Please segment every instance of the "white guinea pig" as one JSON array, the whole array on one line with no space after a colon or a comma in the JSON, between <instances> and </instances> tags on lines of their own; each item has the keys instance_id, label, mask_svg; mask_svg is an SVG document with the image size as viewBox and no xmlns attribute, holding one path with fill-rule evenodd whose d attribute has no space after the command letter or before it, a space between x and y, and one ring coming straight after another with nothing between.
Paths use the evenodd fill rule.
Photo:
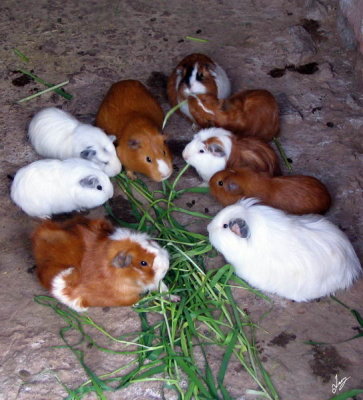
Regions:
<instances>
[{"instance_id":1,"label":"white guinea pig","mask_svg":"<svg viewBox=\"0 0 363 400\"><path fill-rule=\"evenodd\" d=\"M96 207L106 202L113 194L113 186L108 176L96 165L86 160L74 158L73 159L59 160L47 159L36 161L20 169L16 174L12 183L11 190L11 198L24 212L33 217L48 218L53 214L69 212L76 210L82 210Z\"/></svg>"},{"instance_id":2,"label":"white guinea pig","mask_svg":"<svg viewBox=\"0 0 363 400\"><path fill-rule=\"evenodd\" d=\"M238 138L229 131L222 128L207 128L200 131L194 135L193 139L185 148L182 154L185 161L196 169L198 173L205 182L209 182L210 178L216 173L226 168L234 168L247 167L257 172L265 172L271 176L278 175L281 173L278 158L271 146L260 139L252 137L246 137Z\"/></svg>"},{"instance_id":3,"label":"white guinea pig","mask_svg":"<svg viewBox=\"0 0 363 400\"><path fill-rule=\"evenodd\" d=\"M235 267L236 274L258 289L276 294L295 301L307 301L334 293L337 289L347 289L362 272L360 264L353 248L346 235L324 217L312 214L303 216L293 216L271 207L258 204L256 199L249 198L227 207L220 211L208 226L210 241L215 248L222 253L226 260Z\"/></svg>"},{"instance_id":4,"label":"white guinea pig","mask_svg":"<svg viewBox=\"0 0 363 400\"><path fill-rule=\"evenodd\" d=\"M91 161L96 164L109 176L116 176L121 170L121 163L116 153L115 146L112 144L116 137L106 135L104 131L99 128L88 124L84 124L80 122L70 114L55 107L50 107L42 110L34 116L29 125L28 134L31 143L39 155L49 158L64 159L78 157Z\"/></svg>"}]
</instances>

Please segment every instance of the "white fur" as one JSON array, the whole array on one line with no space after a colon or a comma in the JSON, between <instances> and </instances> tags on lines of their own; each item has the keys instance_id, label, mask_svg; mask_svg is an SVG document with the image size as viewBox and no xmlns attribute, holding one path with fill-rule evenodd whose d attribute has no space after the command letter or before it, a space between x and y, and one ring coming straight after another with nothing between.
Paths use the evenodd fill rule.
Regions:
<instances>
[{"instance_id":1,"label":"white fur","mask_svg":"<svg viewBox=\"0 0 363 400\"><path fill-rule=\"evenodd\" d=\"M82 157L81 153L85 150L94 150L95 154L86 159L98 165L107 175L112 176L117 175L121 170L121 163L117 156L114 144L115 137L106 135L104 131L91 125L81 123L70 114L55 107L50 107L42 110L35 115L31 121L29 126L28 135L31 142L38 154L44 157L50 158L63 159L78 157Z\"/></svg>"},{"instance_id":2,"label":"white fur","mask_svg":"<svg viewBox=\"0 0 363 400\"><path fill-rule=\"evenodd\" d=\"M161 159L157 159L158 170L162 176L163 180L167 179L172 173L172 168L168 166L168 165L165 161Z\"/></svg>"},{"instance_id":3,"label":"white fur","mask_svg":"<svg viewBox=\"0 0 363 400\"><path fill-rule=\"evenodd\" d=\"M62 292L66 287L65 278L70 274L71 274L74 269L75 268L71 267L61 272L53 278L50 291L52 295L62 303L73 309L78 312L82 312L87 311L88 308L82 307L80 305L80 298L71 299Z\"/></svg>"},{"instance_id":4,"label":"white fur","mask_svg":"<svg viewBox=\"0 0 363 400\"><path fill-rule=\"evenodd\" d=\"M232 133L222 128L206 128L208 129L203 129L193 136L193 140L189 143L187 145L183 151L182 156L187 163L195 168L204 182L209 182L210 178L217 172L225 169L228 160L232 149L232 143L231 139ZM211 137L217 137L223 144L225 155L224 157L217 157L209 152L204 142ZM204 151L204 153L200 153L200 149Z\"/></svg>"},{"instance_id":5,"label":"white fur","mask_svg":"<svg viewBox=\"0 0 363 400\"><path fill-rule=\"evenodd\" d=\"M198 63L195 63L194 66L189 82L189 89L187 86L184 90L184 94L187 98L189 95L204 94L206 93L206 89L202 82L198 81L197 79L198 67Z\"/></svg>"},{"instance_id":6,"label":"white fur","mask_svg":"<svg viewBox=\"0 0 363 400\"><path fill-rule=\"evenodd\" d=\"M211 72L215 79L217 87L217 97L223 99L229 97L231 92L231 88L230 81L224 69L217 64L215 64L215 68Z\"/></svg>"},{"instance_id":7,"label":"white fur","mask_svg":"<svg viewBox=\"0 0 363 400\"><path fill-rule=\"evenodd\" d=\"M255 199L244 199L234 205L228 206L217 214L208 227L210 241L215 248L223 254L226 260L234 266L237 274L258 289L277 294L283 297L297 301L307 301L334 293L336 290L348 288L362 272L359 261L351 244L345 234L325 218L317 215L293 216L271 207L259 205ZM240 218L247 222L249 230L249 237L241 238L223 225L236 218Z\"/></svg>"},{"instance_id":8,"label":"white fur","mask_svg":"<svg viewBox=\"0 0 363 400\"><path fill-rule=\"evenodd\" d=\"M203 103L201 101L198 96L193 95L193 97L195 97L199 106L201 107L203 111L212 115L214 115L214 112L205 107Z\"/></svg>"},{"instance_id":9,"label":"white fur","mask_svg":"<svg viewBox=\"0 0 363 400\"><path fill-rule=\"evenodd\" d=\"M45 159L34 162L20 169L15 176L11 188L11 199L26 213L31 216L43 218L48 218L53 214L68 212L96 207L106 202L113 194L113 186L108 176L96 165L86 160L74 158L61 161L62 160ZM80 182L87 177L92 177L97 186L102 187L101 191L95 187L83 187Z\"/></svg>"}]
</instances>

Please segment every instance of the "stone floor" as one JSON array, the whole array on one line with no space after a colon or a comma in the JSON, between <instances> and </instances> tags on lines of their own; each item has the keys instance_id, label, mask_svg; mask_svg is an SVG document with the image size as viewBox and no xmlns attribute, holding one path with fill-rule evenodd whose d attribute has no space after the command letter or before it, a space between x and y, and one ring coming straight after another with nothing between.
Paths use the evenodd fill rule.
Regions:
<instances>
[{"instance_id":1,"label":"stone floor","mask_svg":"<svg viewBox=\"0 0 363 400\"><path fill-rule=\"evenodd\" d=\"M59 106L86 122L93 122L98 105L110 84L121 79L138 78L151 89L166 111L165 78L180 59L191 52L205 52L223 66L231 78L233 89L266 88L277 96L281 109L281 142L293 162L294 172L316 176L328 186L334 200L327 217L347 233L361 259L363 255L362 228L362 161L363 99L355 80L354 66L357 61L357 52L343 49L336 34L336 2L332 0L292 0L150 1L144 0L90 1L30 0L23 2L3 0L0 7L0 72L1 106L0 119L1 155L0 296L0 400L46 400L61 399L67 395L57 378L71 388L85 382L86 376L74 356L68 350L51 348L62 343L57 334L63 323L53 312L35 303L32 297L45 293L30 270L33 264L28 237L36 223L13 204L9 197L10 175L37 157L26 139L27 125L34 113L46 106ZM338 379L348 378L343 390L363 387L363 338L336 344L358 333L358 324L349 311L328 297L312 303L295 303L275 297L268 314L261 318L267 306L249 292L237 291L238 301L260 325L258 337L262 360L283 400L324 400L331 397L336 375ZM92 309L89 315L109 330L119 335L137 328L134 312L130 307L110 310ZM67 101L55 94L46 94L20 105L15 102L41 88L39 84L20 79L19 68L31 70L44 79L55 84L70 79L66 89L75 96L72 101ZM112 399L156 400L177 398L155 383L133 385L107 398ZM235 399L255 399L245 390L255 388L238 367L232 367L226 378L227 387ZM363 314L363 280L359 280L350 290L336 294L341 301ZM193 133L191 125L179 115L173 115L167 130L171 138L178 141L190 139ZM209 195L185 197L185 203L196 200L192 210L203 212L207 206L213 215L220 208ZM99 358L90 351L89 356L96 370L110 370L128 360L120 358L115 365L107 357ZM180 183L186 187L200 183L191 168ZM311 74L302 74L298 66L317 62L318 70ZM315 348L303 343L309 339L335 344ZM27 64L13 53L15 47L31 59ZM205 42L186 40L187 35L209 40ZM182 166L183 162L177 155L175 165ZM101 207L92 215L103 215ZM296 69L284 67L293 64Z\"/></svg>"}]
</instances>

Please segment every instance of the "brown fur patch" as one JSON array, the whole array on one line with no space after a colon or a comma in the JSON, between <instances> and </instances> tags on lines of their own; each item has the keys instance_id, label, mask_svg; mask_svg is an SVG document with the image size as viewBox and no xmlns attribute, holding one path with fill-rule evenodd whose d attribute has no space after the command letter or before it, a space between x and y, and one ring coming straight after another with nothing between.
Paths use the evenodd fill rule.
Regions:
<instances>
[{"instance_id":1,"label":"brown fur patch","mask_svg":"<svg viewBox=\"0 0 363 400\"><path fill-rule=\"evenodd\" d=\"M224 128L233 132L241 136L251 136L259 138L265 141L269 141L279 133L279 112L277 103L273 95L266 90L248 90L236 94L224 100L218 100L215 96L208 94L198 95L199 100L203 103L204 107L213 112L213 115L203 110L196 98L189 98L188 103L190 111L198 124L202 127L216 126Z\"/></svg>"},{"instance_id":2,"label":"brown fur patch","mask_svg":"<svg viewBox=\"0 0 363 400\"><path fill-rule=\"evenodd\" d=\"M293 214L306 214L313 213L320 214L325 212L329 209L331 202L330 194L322 182L313 177L300 175L277 177L270 177L266 174L262 173L258 173L248 168L237 168L234 170L224 170L216 173L210 180L210 189L213 196L223 205L229 205L234 203L243 197L254 197L259 199L263 203L270 206L275 207Z\"/></svg>"}]
</instances>

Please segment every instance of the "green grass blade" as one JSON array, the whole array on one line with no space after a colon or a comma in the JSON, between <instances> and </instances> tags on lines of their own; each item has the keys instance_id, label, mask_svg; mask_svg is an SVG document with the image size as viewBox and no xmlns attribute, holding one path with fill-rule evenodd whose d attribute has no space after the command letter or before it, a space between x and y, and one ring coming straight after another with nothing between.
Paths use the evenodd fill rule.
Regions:
<instances>
[{"instance_id":1,"label":"green grass blade","mask_svg":"<svg viewBox=\"0 0 363 400\"><path fill-rule=\"evenodd\" d=\"M15 48L14 47L13 51L15 55L19 57L22 61L26 62L26 63L30 61L30 59L25 55L17 49Z\"/></svg>"},{"instance_id":2,"label":"green grass blade","mask_svg":"<svg viewBox=\"0 0 363 400\"><path fill-rule=\"evenodd\" d=\"M16 102L19 104L30 100L43 94L47 93L51 91L54 91L59 88L68 84L69 82L70 81L67 81L60 83L38 92L34 94L22 99Z\"/></svg>"},{"instance_id":3,"label":"green grass blade","mask_svg":"<svg viewBox=\"0 0 363 400\"><path fill-rule=\"evenodd\" d=\"M23 69L19 69L19 73L20 72L30 77L35 81L44 85L48 87L48 88L54 86L54 85L45 81L29 71ZM57 88L59 89L53 89L57 94L67 99L67 100L71 100L73 97L74 96L67 92L63 89Z\"/></svg>"},{"instance_id":4,"label":"green grass blade","mask_svg":"<svg viewBox=\"0 0 363 400\"><path fill-rule=\"evenodd\" d=\"M163 131L166 125L168 120L171 116L173 114L185 104L186 104L188 100L185 100L177 104L168 111L165 116L162 125L162 129Z\"/></svg>"},{"instance_id":5,"label":"green grass blade","mask_svg":"<svg viewBox=\"0 0 363 400\"><path fill-rule=\"evenodd\" d=\"M188 40L189 40L201 43L206 43L210 40L199 38L198 38L190 36L189 36L184 37Z\"/></svg>"},{"instance_id":6,"label":"green grass blade","mask_svg":"<svg viewBox=\"0 0 363 400\"><path fill-rule=\"evenodd\" d=\"M363 393L363 389L354 389L343 393L341 393L328 399L329 400L343 400L352 399L356 396Z\"/></svg>"}]
</instances>

